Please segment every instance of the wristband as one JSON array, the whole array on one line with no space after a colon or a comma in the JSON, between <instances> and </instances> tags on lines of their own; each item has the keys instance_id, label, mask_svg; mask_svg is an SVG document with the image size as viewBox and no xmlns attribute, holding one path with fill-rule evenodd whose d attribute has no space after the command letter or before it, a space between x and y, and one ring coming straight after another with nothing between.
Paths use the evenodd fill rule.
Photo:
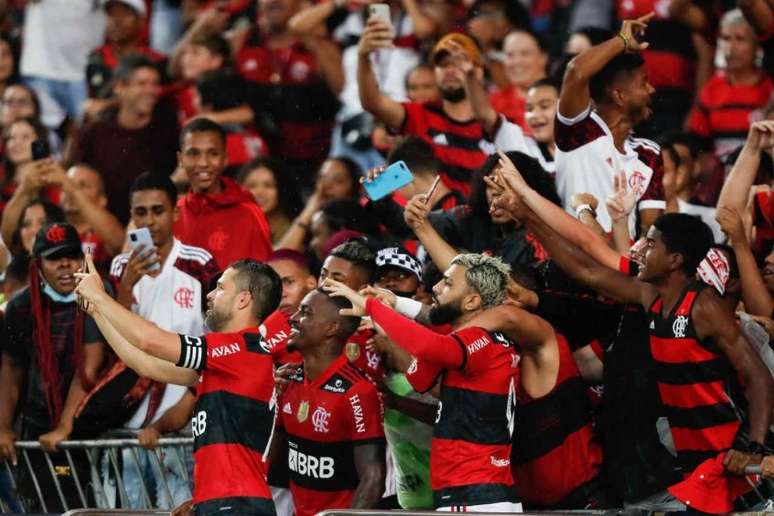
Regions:
<instances>
[{"instance_id":1,"label":"wristband","mask_svg":"<svg viewBox=\"0 0 774 516\"><path fill-rule=\"evenodd\" d=\"M413 320L418 316L421 310L424 305L420 302L410 298L398 296L396 300L395 311Z\"/></svg>"},{"instance_id":2,"label":"wristband","mask_svg":"<svg viewBox=\"0 0 774 516\"><path fill-rule=\"evenodd\" d=\"M623 40L624 46L624 52L628 52L629 50L629 38L626 36L621 32L619 32L618 37L619 37Z\"/></svg>"},{"instance_id":3,"label":"wristband","mask_svg":"<svg viewBox=\"0 0 774 516\"><path fill-rule=\"evenodd\" d=\"M592 206L586 203L580 205L575 209L576 217L579 218L582 212L588 210L595 219L597 215L596 212L592 207Z\"/></svg>"}]
</instances>

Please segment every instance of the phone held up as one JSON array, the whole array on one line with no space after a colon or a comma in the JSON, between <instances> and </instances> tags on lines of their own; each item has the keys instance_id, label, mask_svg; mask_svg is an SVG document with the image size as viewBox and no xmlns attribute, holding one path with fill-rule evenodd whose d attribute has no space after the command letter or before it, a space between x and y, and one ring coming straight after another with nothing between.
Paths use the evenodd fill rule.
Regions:
<instances>
[{"instance_id":1,"label":"phone held up","mask_svg":"<svg viewBox=\"0 0 774 516\"><path fill-rule=\"evenodd\" d=\"M394 163L388 167L372 181L367 181L362 184L368 196L373 202L383 198L413 181L413 176L405 162L401 160Z\"/></svg>"},{"instance_id":2,"label":"phone held up","mask_svg":"<svg viewBox=\"0 0 774 516\"><path fill-rule=\"evenodd\" d=\"M51 154L49 145L46 140L37 139L31 143L32 160L36 161L50 157Z\"/></svg>"},{"instance_id":3,"label":"phone held up","mask_svg":"<svg viewBox=\"0 0 774 516\"><path fill-rule=\"evenodd\" d=\"M143 245L144 250L153 249L154 246L150 232L147 227L144 227L128 231L129 243L133 250ZM151 272L158 272L161 268L161 264L157 262L150 268Z\"/></svg>"},{"instance_id":4,"label":"phone held up","mask_svg":"<svg viewBox=\"0 0 774 516\"><path fill-rule=\"evenodd\" d=\"M390 9L389 5L385 3L373 3L368 6L368 19L375 18L379 19L388 25L392 24Z\"/></svg>"}]
</instances>

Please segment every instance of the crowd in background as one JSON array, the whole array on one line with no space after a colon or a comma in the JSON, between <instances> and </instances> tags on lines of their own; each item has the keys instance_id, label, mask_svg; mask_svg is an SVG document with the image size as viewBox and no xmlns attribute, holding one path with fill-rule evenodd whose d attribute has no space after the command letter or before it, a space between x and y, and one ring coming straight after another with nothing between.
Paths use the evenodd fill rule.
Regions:
<instances>
[{"instance_id":1,"label":"crowd in background","mask_svg":"<svg viewBox=\"0 0 774 516\"><path fill-rule=\"evenodd\" d=\"M222 272L242 258L267 262L283 282L277 313L262 320L261 333L278 366L307 359L287 344L305 309L299 307L329 279L388 301L407 298L437 307L454 268L492 267L509 277L499 293L473 311L513 305L536 319L549 343L520 328L513 337L498 323L483 328L506 334L517 350L515 426L507 469L525 509L635 508L716 512L761 506L774 496L774 485L759 478L753 491L728 482L683 485L707 458L734 449L724 466L734 474L774 453L770 424L774 373L774 10L773 0L387 0L388 17L370 15L370 0L0 0L0 259L4 321L0 349L0 458L16 464L15 440L37 440L51 456L69 501L78 505L71 469L88 466L55 453L61 440L97 437L112 429L135 430L142 445L153 449L163 433L189 431L197 390L147 378L117 357L102 330L76 301L77 274L89 254L116 302L173 334L202 335L214 329L205 315ZM378 479L381 488L367 500L371 507L417 509L439 507L431 442L443 375L418 375L399 338L365 319L342 340L339 354L378 386L378 400L369 409L368 439L387 439L379 473L367 471L355 459L347 488L299 482L302 471L272 466L268 473L278 514L309 514L362 501L358 478ZM702 343L678 358L659 356L652 313L661 314L661 297L631 298L608 282L596 266L660 285L679 270L692 280L664 310L675 340ZM170 509L191 498L183 470L140 453L138 468L125 450L123 471L131 508L142 507L140 480L157 485L153 505ZM6 492L0 467L0 503L40 508L28 473L50 468L41 453L18 472L19 492ZM414 180L381 200L370 200L364 188L388 166L403 161ZM282 415L327 431L327 418L307 406ZM707 329L702 319L730 322L753 354L730 345L737 338ZM468 309L460 305L430 326L442 334ZM643 258L661 240L677 262ZM692 312L701 283L719 294ZM669 384L668 375L686 374L677 385L705 385L689 395ZM456 257L460 253L497 257L499 265ZM139 245L129 236L147 227L152 244ZM60 500L49 480L42 490L53 508ZM684 214L700 226L664 214Z\"/></svg>"}]
</instances>

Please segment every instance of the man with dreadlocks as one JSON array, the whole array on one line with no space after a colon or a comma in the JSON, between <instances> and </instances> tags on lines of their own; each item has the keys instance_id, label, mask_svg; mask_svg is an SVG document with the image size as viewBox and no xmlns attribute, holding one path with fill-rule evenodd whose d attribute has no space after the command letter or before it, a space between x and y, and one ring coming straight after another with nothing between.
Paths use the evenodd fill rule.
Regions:
<instances>
[{"instance_id":1,"label":"man with dreadlocks","mask_svg":"<svg viewBox=\"0 0 774 516\"><path fill-rule=\"evenodd\" d=\"M104 340L95 323L78 309L75 296L75 273L81 266L83 256L79 235L73 226L63 223L55 223L43 227L36 236L29 272L29 287L9 301L5 319L7 340L4 345L0 373L0 457L16 464L14 423L17 409L21 408L21 440L39 440L44 451L55 452L58 444L71 434L75 411L93 383L104 358ZM53 512L61 505L43 454L31 453L32 469L36 472L47 510ZM66 457L53 454L54 469L70 508L81 506ZM35 508L37 498L30 478L21 478L20 487L22 497L29 498L27 510Z\"/></svg>"}]
</instances>

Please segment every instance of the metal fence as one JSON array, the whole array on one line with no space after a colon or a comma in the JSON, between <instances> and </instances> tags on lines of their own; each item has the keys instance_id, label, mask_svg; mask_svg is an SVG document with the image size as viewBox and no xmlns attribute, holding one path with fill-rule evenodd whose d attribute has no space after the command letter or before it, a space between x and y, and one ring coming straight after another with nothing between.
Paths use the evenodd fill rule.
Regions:
<instances>
[{"instance_id":1,"label":"metal fence","mask_svg":"<svg viewBox=\"0 0 774 516\"><path fill-rule=\"evenodd\" d=\"M61 512L81 508L110 509L114 508L135 509L171 509L178 503L191 498L192 448L193 439L189 437L161 437L154 451L141 448L136 437L94 439L65 441L59 444L59 452L53 455L43 452L38 441L16 441L17 465L13 466L7 461L0 463L0 513Z\"/></svg>"}]
</instances>

